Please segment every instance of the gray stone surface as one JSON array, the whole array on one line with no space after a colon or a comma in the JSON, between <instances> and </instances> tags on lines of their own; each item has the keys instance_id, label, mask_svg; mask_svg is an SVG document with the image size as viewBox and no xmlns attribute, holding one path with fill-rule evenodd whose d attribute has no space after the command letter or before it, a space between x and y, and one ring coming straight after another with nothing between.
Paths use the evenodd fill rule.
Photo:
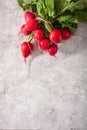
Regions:
<instances>
[{"instance_id":1,"label":"gray stone surface","mask_svg":"<svg viewBox=\"0 0 87 130\"><path fill-rule=\"evenodd\" d=\"M27 59L27 63L25 67L25 65L22 58L20 50L20 43L25 39L20 36L18 31L20 27L20 25L24 22L23 17L23 12L17 5L16 0L0 0L0 129L32 129L37 130L35 129L44 130L87 130L87 24L83 23L80 23L75 37L74 35L70 40L66 41L61 44L57 58L51 57L46 54L42 54L35 48L33 55Z\"/></svg>"}]
</instances>

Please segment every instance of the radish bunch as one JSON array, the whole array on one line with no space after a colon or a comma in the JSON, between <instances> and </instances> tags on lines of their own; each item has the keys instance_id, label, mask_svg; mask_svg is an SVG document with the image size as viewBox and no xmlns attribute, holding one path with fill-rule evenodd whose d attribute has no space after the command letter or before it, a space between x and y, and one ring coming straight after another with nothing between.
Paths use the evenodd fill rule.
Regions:
<instances>
[{"instance_id":1,"label":"radish bunch","mask_svg":"<svg viewBox=\"0 0 87 130\"><path fill-rule=\"evenodd\" d=\"M59 49L58 50L58 45L61 41L62 39L66 40L70 38L71 37L71 33L68 28L57 29L50 25L51 24L47 21L44 21L44 20L37 17L32 12L26 11L28 12L25 12L24 16L26 24L25 22L25 24L21 26L21 33L26 36L28 40L22 43L21 46L21 51L23 56L26 62L26 58L30 55L32 54L34 46L33 48L32 38L33 40L34 38L35 44L36 42L38 48L40 48L40 50L45 51L50 55L53 56L55 56ZM46 25L48 26L45 26Z\"/></svg>"}]
</instances>

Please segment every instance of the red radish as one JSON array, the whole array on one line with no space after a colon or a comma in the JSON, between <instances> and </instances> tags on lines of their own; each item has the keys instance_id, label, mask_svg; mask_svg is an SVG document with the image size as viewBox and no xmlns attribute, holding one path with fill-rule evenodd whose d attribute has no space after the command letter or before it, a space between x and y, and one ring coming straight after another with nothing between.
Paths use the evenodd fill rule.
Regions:
<instances>
[{"instance_id":1,"label":"red radish","mask_svg":"<svg viewBox=\"0 0 87 130\"><path fill-rule=\"evenodd\" d=\"M44 31L42 29L38 29L34 31L34 39L38 44L44 37Z\"/></svg>"},{"instance_id":2,"label":"red radish","mask_svg":"<svg viewBox=\"0 0 87 130\"><path fill-rule=\"evenodd\" d=\"M26 58L30 55L33 49L33 45L31 43L27 42L23 42L21 46L21 49L23 57Z\"/></svg>"},{"instance_id":3,"label":"red radish","mask_svg":"<svg viewBox=\"0 0 87 130\"><path fill-rule=\"evenodd\" d=\"M28 35L32 32L30 31L29 30L26 25L27 24L23 25L22 25L21 29L21 33L25 35Z\"/></svg>"},{"instance_id":4,"label":"red radish","mask_svg":"<svg viewBox=\"0 0 87 130\"><path fill-rule=\"evenodd\" d=\"M49 35L50 40L54 43L58 43L61 42L62 38L61 33L59 30L55 29L51 31Z\"/></svg>"},{"instance_id":5,"label":"red radish","mask_svg":"<svg viewBox=\"0 0 87 130\"><path fill-rule=\"evenodd\" d=\"M35 15L31 12L30 13L29 11L25 12L24 16L25 14L25 20L27 24L30 20L31 19L35 19Z\"/></svg>"},{"instance_id":6,"label":"red radish","mask_svg":"<svg viewBox=\"0 0 87 130\"><path fill-rule=\"evenodd\" d=\"M71 36L71 32L68 30L70 29L64 28L61 30L62 38L62 39L66 40L70 38Z\"/></svg>"},{"instance_id":7,"label":"red radish","mask_svg":"<svg viewBox=\"0 0 87 130\"><path fill-rule=\"evenodd\" d=\"M50 44L50 40L46 39L42 39L44 40L41 40L39 44L41 49L43 50L47 50L49 48Z\"/></svg>"},{"instance_id":8,"label":"red radish","mask_svg":"<svg viewBox=\"0 0 87 130\"><path fill-rule=\"evenodd\" d=\"M48 50L48 52L51 56L55 56L55 54L56 54L58 50L58 46L56 45L51 45Z\"/></svg>"},{"instance_id":9,"label":"red radish","mask_svg":"<svg viewBox=\"0 0 87 130\"><path fill-rule=\"evenodd\" d=\"M30 19L28 23L26 25L27 29L31 31L35 31L38 27L38 21L34 19Z\"/></svg>"}]
</instances>

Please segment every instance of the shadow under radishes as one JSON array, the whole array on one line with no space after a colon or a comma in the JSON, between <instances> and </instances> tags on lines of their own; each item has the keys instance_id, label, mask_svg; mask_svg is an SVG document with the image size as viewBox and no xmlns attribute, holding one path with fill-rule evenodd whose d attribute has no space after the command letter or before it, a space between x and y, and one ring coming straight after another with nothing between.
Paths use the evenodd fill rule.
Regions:
<instances>
[{"instance_id":1,"label":"shadow under radishes","mask_svg":"<svg viewBox=\"0 0 87 130\"><path fill-rule=\"evenodd\" d=\"M44 54L43 53L41 50L40 51L37 44L32 44L34 45L34 49L32 53L31 52L31 57L30 55L27 59L26 65L27 64L29 72L30 72L31 66L31 65L33 61L34 60L38 57Z\"/></svg>"},{"instance_id":2,"label":"shadow under radishes","mask_svg":"<svg viewBox=\"0 0 87 130\"><path fill-rule=\"evenodd\" d=\"M63 54L64 54L65 57L68 57L72 55L79 54L77 53L81 52L85 50L86 47L87 49L87 44L85 44L86 42L86 40L82 38L82 37L77 34L76 36L72 36L71 39L70 39L66 41L62 41L60 48L59 46L59 51ZM73 37L74 37L74 38L73 39ZM84 41L84 42L83 43L83 41Z\"/></svg>"}]
</instances>

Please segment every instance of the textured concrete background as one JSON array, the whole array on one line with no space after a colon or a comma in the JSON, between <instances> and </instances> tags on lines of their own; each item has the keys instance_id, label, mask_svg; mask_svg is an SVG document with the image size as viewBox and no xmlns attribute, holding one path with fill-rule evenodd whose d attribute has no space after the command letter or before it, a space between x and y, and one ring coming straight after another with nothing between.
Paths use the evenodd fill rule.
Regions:
<instances>
[{"instance_id":1,"label":"textured concrete background","mask_svg":"<svg viewBox=\"0 0 87 130\"><path fill-rule=\"evenodd\" d=\"M84 23L80 23L76 36L74 36L69 40L61 44L59 52L57 55L57 58L51 57L46 54L41 54L36 48L32 56L27 59L27 63L25 67L20 51L20 44L24 39L19 36L18 31L20 26L23 22L23 13L21 9L17 5L16 0L0 0L0 129L32 129L37 130L35 129L44 130L87 130L87 25Z\"/></svg>"}]
</instances>

